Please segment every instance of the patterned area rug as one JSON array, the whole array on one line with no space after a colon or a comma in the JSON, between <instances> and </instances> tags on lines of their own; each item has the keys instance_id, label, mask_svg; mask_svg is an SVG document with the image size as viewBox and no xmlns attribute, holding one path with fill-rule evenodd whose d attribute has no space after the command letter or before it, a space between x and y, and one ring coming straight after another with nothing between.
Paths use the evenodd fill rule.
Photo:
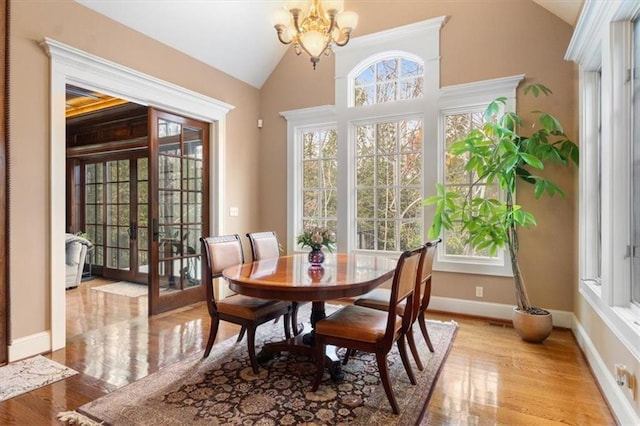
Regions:
<instances>
[{"instance_id":1,"label":"patterned area rug","mask_svg":"<svg viewBox=\"0 0 640 426\"><path fill-rule=\"evenodd\" d=\"M100 286L92 287L91 290L99 291L130 297L139 297L148 295L148 285L137 284L125 281L121 281L114 283Z\"/></svg>"},{"instance_id":2,"label":"patterned area rug","mask_svg":"<svg viewBox=\"0 0 640 426\"><path fill-rule=\"evenodd\" d=\"M0 368L0 401L3 401L74 375L79 373L78 372L54 361L48 359L40 355L9 364Z\"/></svg>"},{"instance_id":3,"label":"patterned area rug","mask_svg":"<svg viewBox=\"0 0 640 426\"><path fill-rule=\"evenodd\" d=\"M246 338L239 343L233 338L214 346L210 357L203 360L201 352L79 408L76 412L59 413L59 419L68 424L93 424L92 419L102 424L121 425L188 425L192 424L281 425L327 425L348 423L361 425L413 425L419 423L426 409L433 387L454 340L458 324L429 321L428 325L435 353L428 352L419 330L414 331L425 369L421 372L414 367L418 384L412 387L404 370L396 347L390 352L388 359L394 391L401 409L401 415L393 415L380 381L374 355L358 352L343 369L346 378L339 384L332 383L327 372L319 390L315 393L310 391L315 365L306 356L283 353L262 364L258 375L254 375L249 362L246 347ZM256 346L260 348L260 342L281 339L281 324L260 326L256 339Z\"/></svg>"}]
</instances>

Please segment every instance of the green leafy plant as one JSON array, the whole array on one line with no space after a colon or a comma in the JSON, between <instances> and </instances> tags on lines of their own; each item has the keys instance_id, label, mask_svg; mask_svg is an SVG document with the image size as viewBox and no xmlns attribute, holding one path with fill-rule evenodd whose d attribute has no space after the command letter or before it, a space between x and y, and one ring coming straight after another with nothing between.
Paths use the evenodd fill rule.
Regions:
<instances>
[{"instance_id":1,"label":"green leafy plant","mask_svg":"<svg viewBox=\"0 0 640 426\"><path fill-rule=\"evenodd\" d=\"M336 241L336 236L334 232L322 227L317 227L317 226L304 231L297 236L297 244L303 247L308 246L315 250L317 250L324 246L331 252L334 250Z\"/></svg>"},{"instance_id":2,"label":"green leafy plant","mask_svg":"<svg viewBox=\"0 0 640 426\"><path fill-rule=\"evenodd\" d=\"M578 165L579 153L577 145L568 139L559 120L549 113L533 110L536 118L531 127L532 134L525 136L521 132L525 127L523 118L515 112L502 113L507 98L498 98L489 104L484 113L484 124L481 128L472 130L462 139L452 144L449 150L451 155L465 159L464 172L471 173L474 178L466 193L461 194L447 189L443 184L436 184L436 195L423 200L425 205L435 205L434 219L429 232L429 238L439 237L443 228L450 231L456 229L467 237L464 242L479 250L487 250L493 256L499 248L507 247L510 255L515 287L518 309L534 314L547 312L531 306L518 261L518 228L536 225L535 216L515 203L516 183L520 181L533 185L535 199L544 196L565 196L561 188L536 172L543 169L546 163L557 163L565 166ZM551 90L541 84L533 84L525 88L525 95L530 94L537 98L541 94L547 96L551 94ZM495 198L486 197L480 187L496 183L500 186L503 197Z\"/></svg>"},{"instance_id":3,"label":"green leafy plant","mask_svg":"<svg viewBox=\"0 0 640 426\"><path fill-rule=\"evenodd\" d=\"M90 242L93 243L93 241L90 235L87 233L83 231L79 231L74 234L74 235L85 239Z\"/></svg>"}]
</instances>

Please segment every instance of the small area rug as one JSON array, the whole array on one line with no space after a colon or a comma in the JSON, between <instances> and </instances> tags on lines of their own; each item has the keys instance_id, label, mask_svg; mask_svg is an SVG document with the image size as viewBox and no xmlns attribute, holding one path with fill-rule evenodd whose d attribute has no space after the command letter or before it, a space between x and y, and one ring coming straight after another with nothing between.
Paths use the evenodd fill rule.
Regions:
<instances>
[{"instance_id":1,"label":"small area rug","mask_svg":"<svg viewBox=\"0 0 640 426\"><path fill-rule=\"evenodd\" d=\"M148 295L148 286L146 285L133 283L125 281L121 281L115 283L103 285L101 286L91 287L91 291L92 290L100 291L129 297L139 297Z\"/></svg>"},{"instance_id":2,"label":"small area rug","mask_svg":"<svg viewBox=\"0 0 640 426\"><path fill-rule=\"evenodd\" d=\"M63 365L39 355L34 357L8 364L0 368L0 401L4 401L11 398L69 377L78 373L78 372Z\"/></svg>"},{"instance_id":3,"label":"small area rug","mask_svg":"<svg viewBox=\"0 0 640 426\"><path fill-rule=\"evenodd\" d=\"M204 360L200 352L127 386L78 408L76 412L60 412L58 417L63 423L77 425L190 425L194 424L211 425L233 424L238 425L328 425L349 423L359 425L414 425L419 423L424 414L435 383L453 343L457 330L457 323L427 321L435 353L429 352L418 328L414 333L425 369L421 372L414 367L418 386L411 386L395 346L388 356L389 368L395 394L402 414L393 415L379 378L375 355L358 352L343 369L346 379L340 384L332 383L327 372L319 391L310 392L315 366L306 356L283 353L262 364L257 375L253 374L248 358L245 339L238 343L232 338L215 345L209 357ZM255 347L260 348L260 342L281 339L282 329L280 323L258 327Z\"/></svg>"}]
</instances>

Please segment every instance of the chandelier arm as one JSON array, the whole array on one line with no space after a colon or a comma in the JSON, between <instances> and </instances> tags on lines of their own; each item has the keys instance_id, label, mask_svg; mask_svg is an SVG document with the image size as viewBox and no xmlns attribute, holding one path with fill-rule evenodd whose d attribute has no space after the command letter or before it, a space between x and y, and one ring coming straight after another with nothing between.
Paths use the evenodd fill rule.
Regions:
<instances>
[{"instance_id":1,"label":"chandelier arm","mask_svg":"<svg viewBox=\"0 0 640 426\"><path fill-rule=\"evenodd\" d=\"M343 35L345 39L337 40L334 39L334 42L337 46L342 47L346 45L347 45L350 40L350 36L351 32L350 30L341 30L341 35Z\"/></svg>"},{"instance_id":2,"label":"chandelier arm","mask_svg":"<svg viewBox=\"0 0 640 426\"><path fill-rule=\"evenodd\" d=\"M336 27L337 25L336 18L336 14L334 11L333 13L329 12L329 19L330 17L329 27L327 30L327 34L330 38L333 31Z\"/></svg>"},{"instance_id":3,"label":"chandelier arm","mask_svg":"<svg viewBox=\"0 0 640 426\"><path fill-rule=\"evenodd\" d=\"M281 43L287 45L289 44L294 40L292 39L288 41L284 40L283 37L284 31L286 27L283 25L279 24L274 26L277 32L278 39Z\"/></svg>"},{"instance_id":4,"label":"chandelier arm","mask_svg":"<svg viewBox=\"0 0 640 426\"><path fill-rule=\"evenodd\" d=\"M302 33L299 20L300 15L301 11L300 9L291 9L290 12L293 18L293 20L294 26L298 35Z\"/></svg>"}]
</instances>

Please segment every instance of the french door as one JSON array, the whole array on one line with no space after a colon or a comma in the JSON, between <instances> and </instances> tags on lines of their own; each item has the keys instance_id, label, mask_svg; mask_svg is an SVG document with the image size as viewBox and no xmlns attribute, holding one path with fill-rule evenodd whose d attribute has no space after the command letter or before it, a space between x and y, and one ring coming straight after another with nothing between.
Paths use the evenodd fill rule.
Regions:
<instances>
[{"instance_id":1,"label":"french door","mask_svg":"<svg viewBox=\"0 0 640 426\"><path fill-rule=\"evenodd\" d=\"M147 148L114 154L104 153L83 161L84 191L84 228L95 243L94 251L89 254L89 260L96 272L107 278L149 284L149 315L155 314L203 300L205 293L202 280L203 260L200 237L209 233L209 149L209 124L149 108Z\"/></svg>"},{"instance_id":2,"label":"french door","mask_svg":"<svg viewBox=\"0 0 640 426\"><path fill-rule=\"evenodd\" d=\"M84 175L85 209L84 208L85 230L94 241L95 247L88 255L93 268L107 278L143 283L148 283L149 257L148 242L148 160L144 152L136 155L118 156L97 160L89 160L83 163Z\"/></svg>"},{"instance_id":3,"label":"french door","mask_svg":"<svg viewBox=\"0 0 640 426\"><path fill-rule=\"evenodd\" d=\"M149 215L151 227L150 246L150 284L149 313L155 314L204 299L205 291L202 278L203 256L199 237L209 234L209 175L208 171L209 153L208 146L209 124L189 119L149 108Z\"/></svg>"}]
</instances>

